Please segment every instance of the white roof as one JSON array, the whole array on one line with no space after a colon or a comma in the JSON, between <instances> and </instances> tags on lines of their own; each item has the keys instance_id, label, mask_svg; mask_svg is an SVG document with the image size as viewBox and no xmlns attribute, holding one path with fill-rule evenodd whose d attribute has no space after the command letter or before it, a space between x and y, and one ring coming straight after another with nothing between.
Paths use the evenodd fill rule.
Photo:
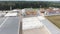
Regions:
<instances>
[{"instance_id":1,"label":"white roof","mask_svg":"<svg viewBox=\"0 0 60 34\"><path fill-rule=\"evenodd\" d=\"M22 9L22 14L26 13L25 12L25 9Z\"/></svg>"},{"instance_id":2,"label":"white roof","mask_svg":"<svg viewBox=\"0 0 60 34\"><path fill-rule=\"evenodd\" d=\"M0 13L0 17L5 15L7 13Z\"/></svg>"},{"instance_id":3,"label":"white roof","mask_svg":"<svg viewBox=\"0 0 60 34\"><path fill-rule=\"evenodd\" d=\"M55 8L52 10L59 10L59 8Z\"/></svg>"},{"instance_id":4,"label":"white roof","mask_svg":"<svg viewBox=\"0 0 60 34\"><path fill-rule=\"evenodd\" d=\"M8 13L4 16L17 16L17 13Z\"/></svg>"},{"instance_id":5,"label":"white roof","mask_svg":"<svg viewBox=\"0 0 60 34\"><path fill-rule=\"evenodd\" d=\"M28 18L23 18L23 30L35 28L38 28L43 27L43 24L39 21L37 17L30 17Z\"/></svg>"},{"instance_id":6,"label":"white roof","mask_svg":"<svg viewBox=\"0 0 60 34\"><path fill-rule=\"evenodd\" d=\"M16 10L11 10L14 11L18 11Z\"/></svg>"},{"instance_id":7,"label":"white roof","mask_svg":"<svg viewBox=\"0 0 60 34\"><path fill-rule=\"evenodd\" d=\"M21 11L18 9L13 9L15 10L11 10L14 11Z\"/></svg>"}]
</instances>

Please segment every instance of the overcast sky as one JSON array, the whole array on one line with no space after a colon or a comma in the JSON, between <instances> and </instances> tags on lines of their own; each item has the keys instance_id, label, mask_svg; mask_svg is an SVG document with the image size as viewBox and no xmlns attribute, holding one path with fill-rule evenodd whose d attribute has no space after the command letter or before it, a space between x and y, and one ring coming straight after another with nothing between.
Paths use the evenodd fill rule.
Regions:
<instances>
[{"instance_id":1,"label":"overcast sky","mask_svg":"<svg viewBox=\"0 0 60 34\"><path fill-rule=\"evenodd\" d=\"M0 0L1 1L60 1L60 0Z\"/></svg>"}]
</instances>

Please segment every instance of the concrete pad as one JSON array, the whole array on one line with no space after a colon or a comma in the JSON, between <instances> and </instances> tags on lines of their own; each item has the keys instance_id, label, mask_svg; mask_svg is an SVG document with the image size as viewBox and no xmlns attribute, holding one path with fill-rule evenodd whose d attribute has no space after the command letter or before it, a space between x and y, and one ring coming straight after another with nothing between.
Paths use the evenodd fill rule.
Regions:
<instances>
[{"instance_id":1,"label":"concrete pad","mask_svg":"<svg viewBox=\"0 0 60 34\"><path fill-rule=\"evenodd\" d=\"M32 29L36 28L40 28L44 26L37 18L38 17L31 17L27 18L23 18L23 19L22 23L23 21L22 27L23 25L23 30Z\"/></svg>"},{"instance_id":2,"label":"concrete pad","mask_svg":"<svg viewBox=\"0 0 60 34\"><path fill-rule=\"evenodd\" d=\"M41 27L43 28L31 29L27 30L23 30L23 34L50 34L46 29L45 27Z\"/></svg>"}]
</instances>

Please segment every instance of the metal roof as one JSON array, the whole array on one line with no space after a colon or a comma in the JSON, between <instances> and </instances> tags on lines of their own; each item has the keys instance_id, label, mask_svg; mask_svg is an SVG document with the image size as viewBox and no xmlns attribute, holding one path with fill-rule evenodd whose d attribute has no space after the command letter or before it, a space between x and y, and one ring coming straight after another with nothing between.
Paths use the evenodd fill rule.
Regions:
<instances>
[{"instance_id":1,"label":"metal roof","mask_svg":"<svg viewBox=\"0 0 60 34\"><path fill-rule=\"evenodd\" d=\"M6 18L4 17L4 18L0 18L0 34L18 34L18 27L19 27L19 17L8 17ZM1 23L1 22L3 22ZM3 21L2 20L3 20Z\"/></svg>"}]
</instances>

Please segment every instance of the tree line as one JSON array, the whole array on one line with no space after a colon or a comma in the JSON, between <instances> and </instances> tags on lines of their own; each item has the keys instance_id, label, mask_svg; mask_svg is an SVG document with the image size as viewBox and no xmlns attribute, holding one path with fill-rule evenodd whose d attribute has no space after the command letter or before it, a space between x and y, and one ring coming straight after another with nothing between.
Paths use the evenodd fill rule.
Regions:
<instances>
[{"instance_id":1,"label":"tree line","mask_svg":"<svg viewBox=\"0 0 60 34\"><path fill-rule=\"evenodd\" d=\"M42 1L0 1L0 10L7 10L19 8L19 9L28 8L42 8L55 7L60 7L60 2L56 2L58 3L54 2Z\"/></svg>"}]
</instances>

